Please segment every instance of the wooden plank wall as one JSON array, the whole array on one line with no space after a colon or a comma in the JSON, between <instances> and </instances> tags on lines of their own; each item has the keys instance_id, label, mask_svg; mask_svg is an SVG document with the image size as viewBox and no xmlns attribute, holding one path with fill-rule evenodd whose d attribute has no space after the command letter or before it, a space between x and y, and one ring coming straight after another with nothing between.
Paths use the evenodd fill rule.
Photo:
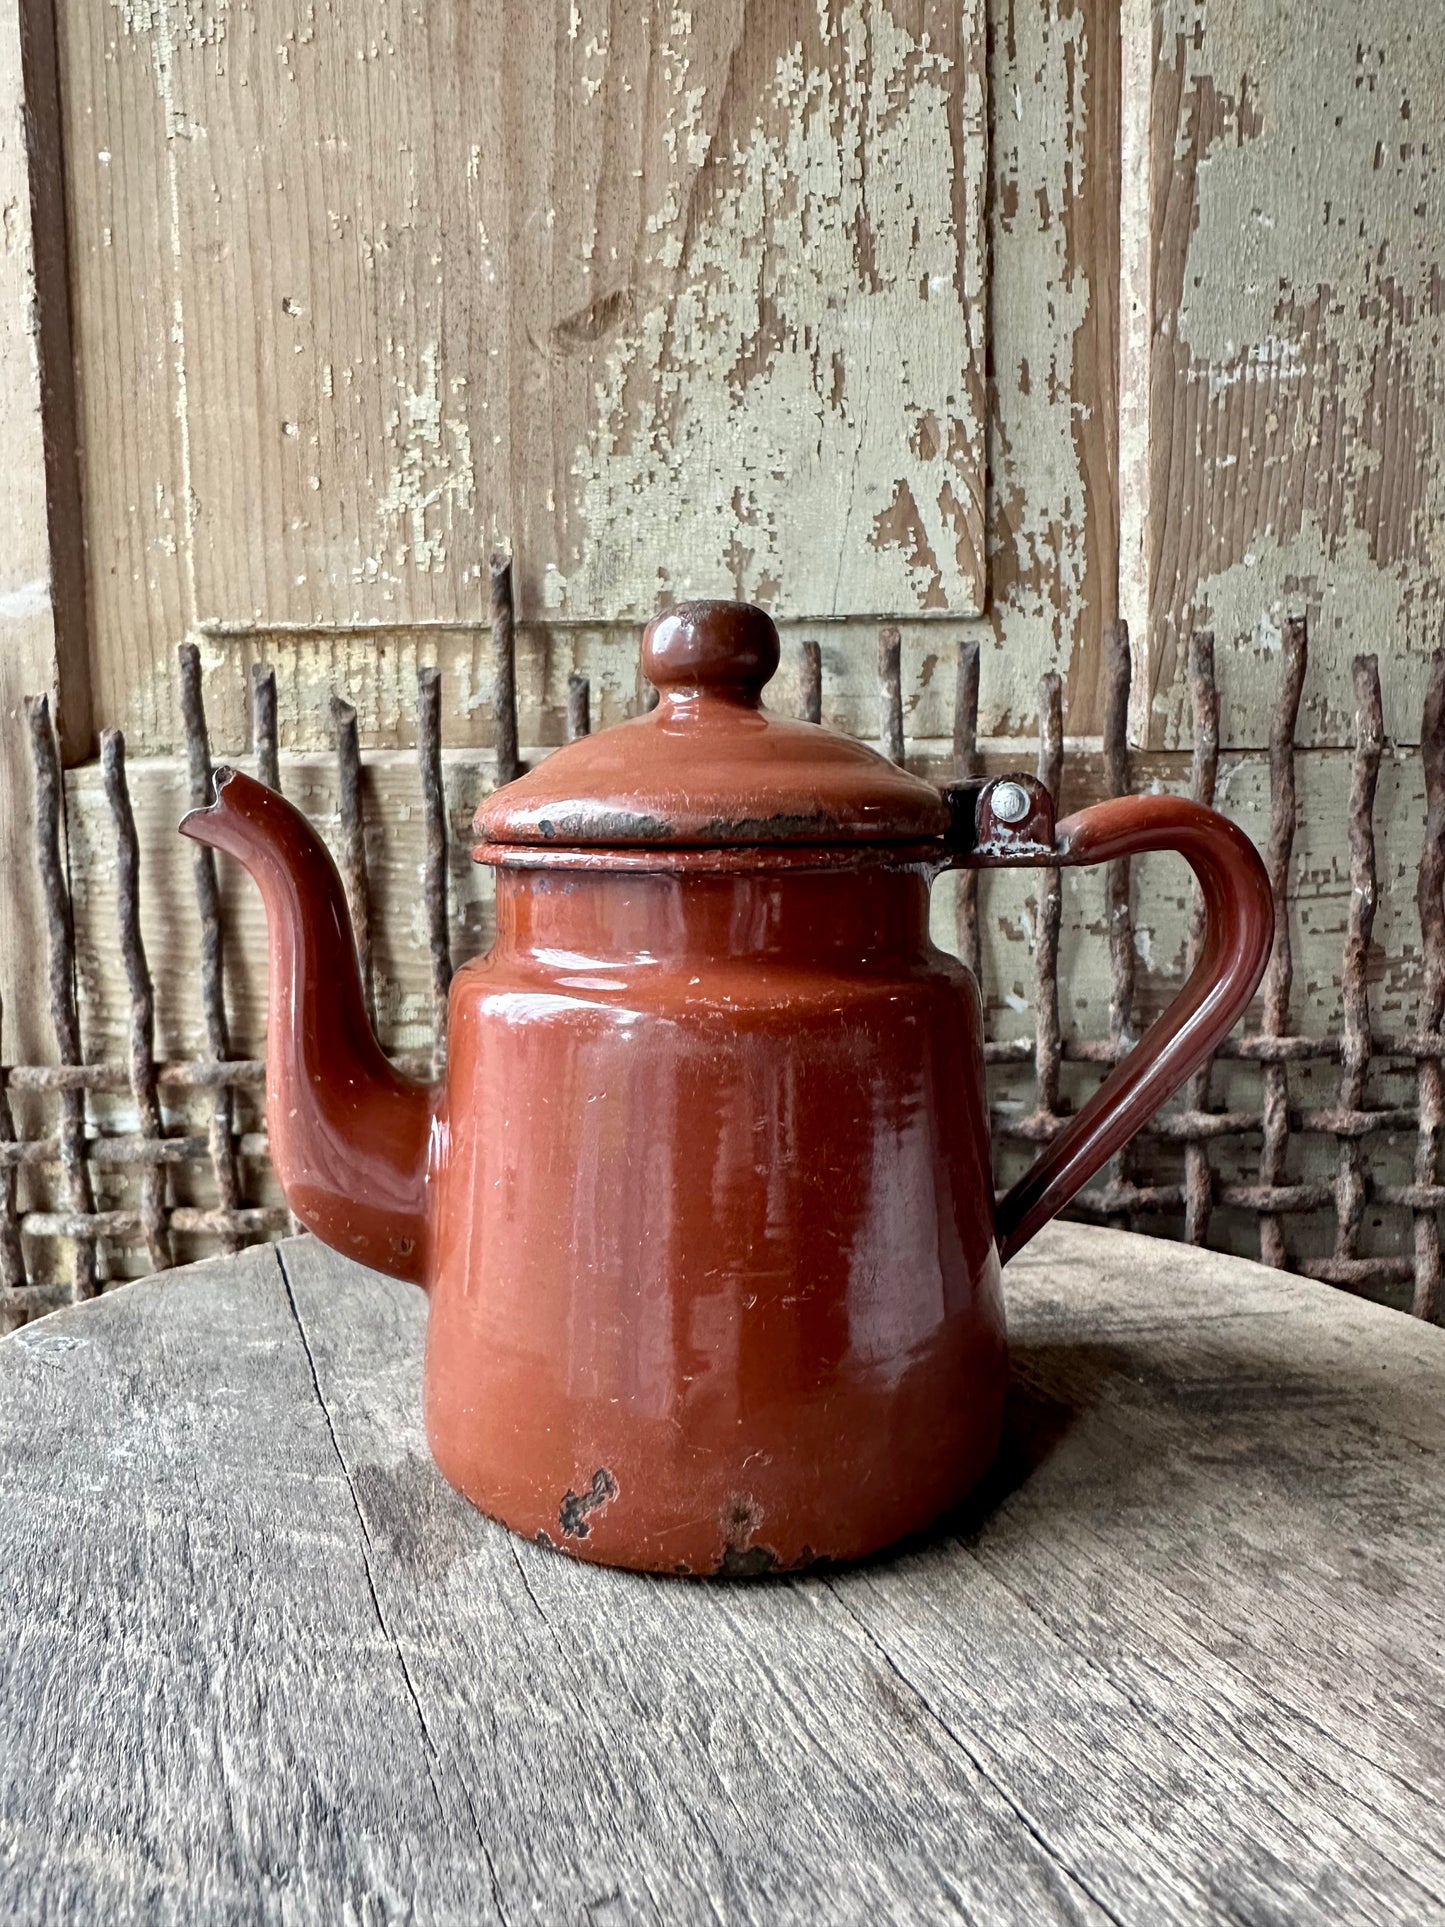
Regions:
<instances>
[{"instance_id":1,"label":"wooden plank wall","mask_svg":"<svg viewBox=\"0 0 1445 1927\"><path fill-rule=\"evenodd\" d=\"M1183 638L1192 625L1213 625L1223 672L1222 740L1240 748L1265 743L1284 616L1308 611L1312 645L1299 740L1331 745L1347 741L1353 721L1350 660L1361 649L1381 655L1387 734L1398 742L1418 741L1425 660L1445 639L1445 153L1445 53L1438 0L1383 0L1363 10L1326 0L1284 8L1258 0L1154 0L1151 18L1125 24L1137 72L1125 122L1147 120L1125 218L1134 302L1147 305L1148 357L1134 356L1135 411L1127 438L1135 510L1123 561L1126 611L1148 630L1148 713L1139 730L1157 744L1186 740Z\"/></svg>"},{"instance_id":2,"label":"wooden plank wall","mask_svg":"<svg viewBox=\"0 0 1445 1927\"><path fill-rule=\"evenodd\" d=\"M368 747L404 743L410 730L399 696L421 658L442 666L447 742L481 749L491 741L480 625L490 545L513 540L519 563L523 736L558 740L561 689L573 665L592 675L603 724L635 698L635 623L667 589L757 593L787 618L824 620L837 722L872 729L869 615L903 616L915 734L947 734L955 643L971 627L991 641L984 733L1027 728L1042 667L1069 670L1076 728L1098 728L1097 642L1115 597L1114 360L1117 30L1111 6L877 3L698 12L640 8L308 8L161 0L100 8L59 0L92 596L92 673L98 722L124 725L143 754L178 746L173 647L190 634L206 647L218 741L244 742L244 666L263 655L281 670L284 743L300 750L324 741L331 683L348 683Z\"/></svg>"},{"instance_id":3,"label":"wooden plank wall","mask_svg":"<svg viewBox=\"0 0 1445 1927\"><path fill-rule=\"evenodd\" d=\"M175 743L174 645L199 634L217 670L257 649L315 668L286 719L289 746L309 747L325 729L320 687L341 660L372 742L396 735L385 697L399 664L438 653L448 674L448 741L487 741L475 642L492 546L512 544L533 662L572 644L571 625L622 625L628 647L662 597L701 592L753 595L791 618L978 613L985 603L986 36L980 2L680 7L585 0L555 6L294 6L172 0L100 8L68 0L60 8L87 501L95 580L92 634L97 715L153 752Z\"/></svg>"},{"instance_id":4,"label":"wooden plank wall","mask_svg":"<svg viewBox=\"0 0 1445 1927\"><path fill-rule=\"evenodd\" d=\"M444 660L449 742L484 748L489 731L477 636L487 549L516 540L523 616L524 734L546 743L572 658L599 680L602 721L634 695L627 663L598 667L663 593L715 585L766 597L787 617L828 622L842 678L839 721L868 724L846 687L866 674L868 626L836 618L941 610L907 650L916 735L943 734L950 646L970 626L985 631L984 734L1025 731L1043 667L1067 672L1071 733L1097 730L1098 637L1119 592L1140 640L1139 740L1184 741L1180 636L1205 621L1219 633L1226 745L1258 747L1283 615L1307 606L1315 641L1303 733L1327 745L1349 735L1351 653L1372 645L1395 660L1386 723L1402 742L1418 729L1419 668L1442 617L1440 165L1428 132L1445 108L1445 67L1428 0L1383 0L1356 36L1331 0L1283 14L1259 0L1160 0L947 10L920 1L691 15L650 8L409 12L390 0L358 10L164 0L97 8L60 0L58 18L91 595L91 678L96 721L123 723L146 754L176 746L173 644L199 634L217 670L264 652L289 672L288 743L316 746L332 677L352 682L368 742L398 741L397 690L418 655ZM221 741L244 738L238 676L217 681Z\"/></svg>"}]
</instances>

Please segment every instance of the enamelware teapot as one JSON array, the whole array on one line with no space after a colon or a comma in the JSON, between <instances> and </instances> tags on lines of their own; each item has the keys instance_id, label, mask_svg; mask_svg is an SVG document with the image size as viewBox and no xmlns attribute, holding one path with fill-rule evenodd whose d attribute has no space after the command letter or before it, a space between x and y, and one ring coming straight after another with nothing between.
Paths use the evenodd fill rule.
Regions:
<instances>
[{"instance_id":1,"label":"enamelware teapot","mask_svg":"<svg viewBox=\"0 0 1445 1927\"><path fill-rule=\"evenodd\" d=\"M432 1452L454 1487L513 1530L589 1560L669 1573L755 1573L861 1556L925 1525L965 1496L995 1457L1008 1372L1000 1269L1207 1057L1251 999L1274 931L1271 892L1255 847L1223 816L1175 796L1120 797L1055 822L1048 792L1026 775L938 788L840 733L769 713L760 697L780 658L774 623L750 605L705 602L677 606L647 628L642 662L661 699L651 713L560 749L480 806L475 857L496 870L496 941L452 980L446 1081L432 1089L398 1075L370 1032L341 880L322 843L294 807L241 771L217 769L214 803L185 817L183 833L238 857L262 888L271 933L267 1107L272 1159L292 1212L330 1246L429 1292L424 1411ZM979 989L968 969L929 941L929 886L950 868L1096 863L1148 850L1182 853L1201 883L1208 929L1194 970L1165 1013L997 1206L991 1176Z\"/></svg>"}]
</instances>

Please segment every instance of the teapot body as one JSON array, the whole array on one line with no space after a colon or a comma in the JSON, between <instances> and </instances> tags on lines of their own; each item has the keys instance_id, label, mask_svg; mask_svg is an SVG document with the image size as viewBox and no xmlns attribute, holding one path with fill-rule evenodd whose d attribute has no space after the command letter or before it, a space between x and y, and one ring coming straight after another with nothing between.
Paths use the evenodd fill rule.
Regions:
<instances>
[{"instance_id":1,"label":"teapot body","mask_svg":"<svg viewBox=\"0 0 1445 1927\"><path fill-rule=\"evenodd\" d=\"M765 709L760 696L780 657L774 623L750 605L691 602L667 610L647 627L641 662L660 699L641 717L569 743L481 802L476 856L497 871L497 941L452 981L446 1088L412 1083L387 1059L372 1032L341 877L311 825L277 793L236 769L217 768L212 802L186 815L183 833L244 862L261 889L271 936L266 1106L271 1154L289 1205L306 1227L352 1257L431 1290L424 1405L433 1453L455 1487L512 1528L586 1559L661 1571L751 1573L861 1556L924 1525L966 1495L991 1461L1000 1432L1007 1366L999 1271L1215 1050L1259 985L1277 916L1263 863L1241 830L1196 802L1164 795L1113 797L1055 823L1053 796L1027 775L963 780L943 791L860 742ZM1193 969L1166 1009L1074 1113L1054 1121L1039 1159L994 1206L977 989L967 970L928 941L928 885L942 869L1109 863L1159 849L1183 855L1197 876L1205 919Z\"/></svg>"},{"instance_id":2,"label":"teapot body","mask_svg":"<svg viewBox=\"0 0 1445 1927\"><path fill-rule=\"evenodd\" d=\"M1276 921L1269 876L1245 834L1215 812L1176 796L1118 796L1054 822L1054 798L1031 776L962 780L944 791L846 735L769 712L760 695L779 661L774 622L745 603L679 603L646 625L641 665L659 696L655 710L567 745L483 799L475 855L497 871L497 941L452 981L446 1089L411 1083L372 1034L342 880L307 819L266 785L225 766L180 829L244 862L263 894L272 944L265 1073L269 1144L291 1211L339 1251L431 1290L425 1416L437 1464L486 1513L581 1558L662 1572L762 1572L860 1556L920 1528L970 1491L997 1449L1007 1374L999 1271L1218 1046L1260 982ZM1117 862L1149 850L1177 851L1195 870L1205 919L1193 969L1163 1013L1070 1118L1056 1120L1036 1164L993 1204L978 992L967 970L929 943L929 884L941 869Z\"/></svg>"},{"instance_id":3,"label":"teapot body","mask_svg":"<svg viewBox=\"0 0 1445 1927\"><path fill-rule=\"evenodd\" d=\"M430 1445L444 1473L469 1499L516 1530L588 1559L659 1571L749 1573L862 1555L922 1526L967 1494L996 1452L1007 1375L976 986L967 970L928 941L928 865L864 853L681 851L596 862L579 852L505 852L497 868L497 936L490 953L460 969L451 988L448 1073L432 1185L425 1407Z\"/></svg>"}]
</instances>

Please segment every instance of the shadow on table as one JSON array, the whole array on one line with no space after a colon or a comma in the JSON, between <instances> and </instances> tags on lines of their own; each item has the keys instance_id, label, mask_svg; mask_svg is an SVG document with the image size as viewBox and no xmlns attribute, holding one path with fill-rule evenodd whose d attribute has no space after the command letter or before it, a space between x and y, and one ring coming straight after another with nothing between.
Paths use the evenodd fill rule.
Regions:
<instances>
[{"instance_id":1,"label":"shadow on table","mask_svg":"<svg viewBox=\"0 0 1445 1927\"><path fill-rule=\"evenodd\" d=\"M1169 1515L1178 1529L1192 1506L1210 1521L1219 1491L1237 1489L1252 1507L1273 1506L1278 1522L1347 1514L1365 1503L1382 1523L1421 1503L1421 1461L1445 1449L1445 1372L1411 1372L1391 1344L1388 1325L1353 1347L1331 1343L1328 1325L1297 1324L1284 1341L1274 1319L1219 1316L1179 1332L1153 1330L1061 1338L1014 1335L1002 1443L993 1467L965 1502L919 1535L857 1564L871 1567L954 1540L967 1545L986 1533L1008 1502L1031 1485L1093 1413L1104 1422L1067 1476L1047 1482L1055 1502L1072 1507L1079 1499L1079 1479L1107 1482L1111 1507ZM1432 1496L1415 1529L1439 1531L1440 1505Z\"/></svg>"},{"instance_id":2,"label":"shadow on table","mask_svg":"<svg viewBox=\"0 0 1445 1927\"><path fill-rule=\"evenodd\" d=\"M923 1530L860 1560L831 1563L832 1571L863 1571L887 1566L905 1556L955 1539L967 1543L983 1534L999 1510L1039 1472L1082 1418L1097 1403L1102 1386L1137 1365L1132 1354L1122 1346L1087 1341L1035 1343L1023 1342L1011 1347L1011 1374L999 1451L988 1472L966 1499Z\"/></svg>"}]
</instances>

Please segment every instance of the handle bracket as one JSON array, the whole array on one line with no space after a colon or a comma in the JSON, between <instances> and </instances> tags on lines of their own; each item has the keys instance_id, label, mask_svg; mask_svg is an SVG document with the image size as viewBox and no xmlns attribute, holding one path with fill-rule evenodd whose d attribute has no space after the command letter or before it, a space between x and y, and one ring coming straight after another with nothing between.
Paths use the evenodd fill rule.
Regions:
<instances>
[{"instance_id":1,"label":"handle bracket","mask_svg":"<svg viewBox=\"0 0 1445 1927\"><path fill-rule=\"evenodd\" d=\"M955 866L1039 865L1055 859L1055 816L1053 800L1046 787L1033 776L1011 774L989 780L960 782L943 789L952 817L947 843Z\"/></svg>"}]
</instances>

